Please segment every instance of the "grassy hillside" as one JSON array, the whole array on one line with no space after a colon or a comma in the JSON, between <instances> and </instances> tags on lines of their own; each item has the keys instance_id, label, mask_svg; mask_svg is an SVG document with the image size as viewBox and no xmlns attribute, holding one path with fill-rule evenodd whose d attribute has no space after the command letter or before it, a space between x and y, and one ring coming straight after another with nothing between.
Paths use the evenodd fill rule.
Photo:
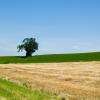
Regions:
<instances>
[{"instance_id":1,"label":"grassy hillside","mask_svg":"<svg viewBox=\"0 0 100 100\"><path fill-rule=\"evenodd\" d=\"M0 57L0 62L1 64L6 63L42 63L57 62L72 62L87 61L100 61L100 52L96 52L92 53L83 53L69 54L58 54L44 55L39 55L27 58L23 57L14 56L10 56Z\"/></svg>"},{"instance_id":2,"label":"grassy hillside","mask_svg":"<svg viewBox=\"0 0 100 100\"><path fill-rule=\"evenodd\" d=\"M34 91L29 88L25 87L26 86L21 86L17 84L7 80L1 79L0 80L0 100L55 100L53 99L54 97L47 93L42 91L34 90Z\"/></svg>"}]
</instances>

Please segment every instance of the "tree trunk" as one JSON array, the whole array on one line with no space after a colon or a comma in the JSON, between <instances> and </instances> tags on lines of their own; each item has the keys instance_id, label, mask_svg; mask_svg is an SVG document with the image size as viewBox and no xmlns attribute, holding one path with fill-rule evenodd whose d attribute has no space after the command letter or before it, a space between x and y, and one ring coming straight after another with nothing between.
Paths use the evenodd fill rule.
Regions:
<instances>
[{"instance_id":1,"label":"tree trunk","mask_svg":"<svg viewBox=\"0 0 100 100\"><path fill-rule=\"evenodd\" d=\"M31 57L32 55L32 53L30 52L26 52L26 57Z\"/></svg>"}]
</instances>

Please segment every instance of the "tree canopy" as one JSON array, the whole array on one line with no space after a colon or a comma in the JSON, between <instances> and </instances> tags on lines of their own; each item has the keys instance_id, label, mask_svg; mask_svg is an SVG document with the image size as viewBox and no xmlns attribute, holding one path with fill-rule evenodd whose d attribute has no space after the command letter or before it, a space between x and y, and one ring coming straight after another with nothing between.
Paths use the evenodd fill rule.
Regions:
<instances>
[{"instance_id":1,"label":"tree canopy","mask_svg":"<svg viewBox=\"0 0 100 100\"><path fill-rule=\"evenodd\" d=\"M33 53L37 50L38 50L38 43L37 43L35 38L25 38L22 42L22 44L17 46L18 52L25 50L26 52L26 56L29 57L27 56L32 56Z\"/></svg>"}]
</instances>

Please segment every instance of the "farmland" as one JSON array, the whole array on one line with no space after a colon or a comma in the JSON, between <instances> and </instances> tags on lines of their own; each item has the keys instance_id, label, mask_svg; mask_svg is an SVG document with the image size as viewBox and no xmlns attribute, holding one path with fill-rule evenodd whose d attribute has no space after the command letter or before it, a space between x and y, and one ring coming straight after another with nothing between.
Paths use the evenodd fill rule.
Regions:
<instances>
[{"instance_id":1,"label":"farmland","mask_svg":"<svg viewBox=\"0 0 100 100\"><path fill-rule=\"evenodd\" d=\"M29 58L22 56L23 57L17 56L1 56L0 59L0 64L4 64L15 63L53 63L57 62L55 63L66 62L79 62L94 61L100 61L100 52L94 52L92 53L82 53L68 54L56 54L42 55L38 55L31 57L27 57Z\"/></svg>"},{"instance_id":2,"label":"farmland","mask_svg":"<svg viewBox=\"0 0 100 100\"><path fill-rule=\"evenodd\" d=\"M0 64L0 76L7 79L14 80L15 82L25 84L29 86L34 89L38 89L41 90L46 91L58 97L65 98L67 99L65 100L100 100L100 62L94 61L90 61L92 62L71 62L53 63L43 63L25 64ZM37 98L36 100L38 100ZM43 100L45 100L44 98Z\"/></svg>"},{"instance_id":3,"label":"farmland","mask_svg":"<svg viewBox=\"0 0 100 100\"><path fill-rule=\"evenodd\" d=\"M24 85L25 84L21 85L17 84L16 83L9 80L1 79L0 80L0 100L50 100L54 98L53 96L46 92L38 90L34 90L34 91L30 88Z\"/></svg>"}]
</instances>

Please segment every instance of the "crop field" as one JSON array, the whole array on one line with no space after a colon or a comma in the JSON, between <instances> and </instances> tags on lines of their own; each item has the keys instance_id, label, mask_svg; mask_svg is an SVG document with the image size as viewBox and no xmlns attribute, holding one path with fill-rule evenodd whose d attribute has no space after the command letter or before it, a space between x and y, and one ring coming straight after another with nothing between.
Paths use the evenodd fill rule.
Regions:
<instances>
[{"instance_id":1,"label":"crop field","mask_svg":"<svg viewBox=\"0 0 100 100\"><path fill-rule=\"evenodd\" d=\"M71 62L53 63L43 63L25 64L0 64L0 77L5 78L8 80L12 80L18 83L21 83L34 89L37 89L45 91L54 95L58 97L59 98L63 98L60 100L100 100L100 62L94 61L92 62ZM52 100L59 100L57 99L49 99ZM45 100L49 100L47 99L42 99ZM1 82L0 85L1 87ZM34 100L36 99L31 99ZM26 100L28 100L27 98ZM37 98L36 100L38 100Z\"/></svg>"},{"instance_id":2,"label":"crop field","mask_svg":"<svg viewBox=\"0 0 100 100\"><path fill-rule=\"evenodd\" d=\"M9 80L1 79L0 80L0 100L48 100L55 99L55 97L54 96L49 94L49 93L39 90L34 90L34 91L30 88L25 85L21 85L20 83L20 85L13 82Z\"/></svg>"},{"instance_id":3,"label":"crop field","mask_svg":"<svg viewBox=\"0 0 100 100\"><path fill-rule=\"evenodd\" d=\"M83 53L69 54L57 54L43 55L38 55L31 57L27 57L21 56L23 57L17 56L0 56L0 64L4 64L15 63L52 63L67 62L78 62L93 61L100 61L100 52L94 52L92 53Z\"/></svg>"}]
</instances>

